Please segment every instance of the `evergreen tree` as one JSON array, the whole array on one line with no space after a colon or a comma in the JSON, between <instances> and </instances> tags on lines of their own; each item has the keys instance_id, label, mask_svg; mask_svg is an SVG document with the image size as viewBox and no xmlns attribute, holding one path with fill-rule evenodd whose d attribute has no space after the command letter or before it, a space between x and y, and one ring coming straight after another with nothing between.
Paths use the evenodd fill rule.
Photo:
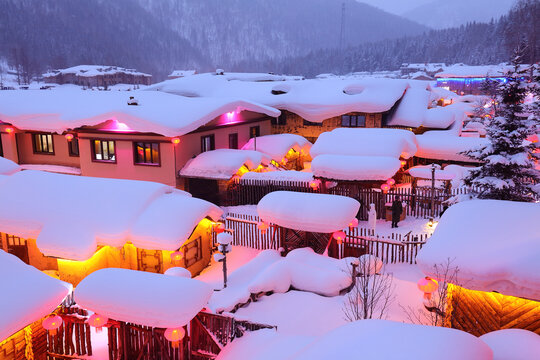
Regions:
<instances>
[{"instance_id":1,"label":"evergreen tree","mask_svg":"<svg viewBox=\"0 0 540 360\"><path fill-rule=\"evenodd\" d=\"M540 172L535 168L534 153L535 145L526 139L535 132L538 125L538 118L533 115L528 116L529 106L523 104L531 88L526 76L527 71L520 65L524 47L520 46L512 60L513 69L506 74L507 81L500 84L497 89L495 115L491 118L486 118L486 127L489 144L481 148L464 153L484 165L471 171L465 180L465 184L479 189L478 198L518 201L534 201L540 193L537 185L540 180Z\"/></svg>"}]
</instances>

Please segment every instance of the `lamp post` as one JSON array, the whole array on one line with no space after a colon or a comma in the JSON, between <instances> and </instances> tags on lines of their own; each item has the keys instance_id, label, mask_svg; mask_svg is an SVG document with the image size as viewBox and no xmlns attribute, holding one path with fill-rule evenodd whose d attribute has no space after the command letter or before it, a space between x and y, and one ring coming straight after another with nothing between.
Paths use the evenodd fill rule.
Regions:
<instances>
[{"instance_id":1,"label":"lamp post","mask_svg":"<svg viewBox=\"0 0 540 360\"><path fill-rule=\"evenodd\" d=\"M434 216L434 211L435 193L434 195L435 189L435 177L436 165L433 163L431 166L431 176L432 174L431 189L432 193L431 194L431 217L433 220Z\"/></svg>"},{"instance_id":2,"label":"lamp post","mask_svg":"<svg viewBox=\"0 0 540 360\"><path fill-rule=\"evenodd\" d=\"M217 235L218 249L218 251L224 256L220 260L223 264L224 289L225 288L227 287L227 275L226 256L231 250L232 235L228 233L224 232Z\"/></svg>"}]
</instances>

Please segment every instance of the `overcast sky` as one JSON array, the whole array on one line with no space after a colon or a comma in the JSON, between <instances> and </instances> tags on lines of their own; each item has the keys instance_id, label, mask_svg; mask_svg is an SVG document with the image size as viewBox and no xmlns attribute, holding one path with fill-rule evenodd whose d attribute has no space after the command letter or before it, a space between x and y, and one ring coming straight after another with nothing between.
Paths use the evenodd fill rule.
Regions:
<instances>
[{"instance_id":1,"label":"overcast sky","mask_svg":"<svg viewBox=\"0 0 540 360\"><path fill-rule=\"evenodd\" d=\"M451 0L357 0L357 1L366 3L384 10L392 13L400 15L408 11L413 9L417 6L432 2L441 1L453 1ZM493 0L489 3L496 7L498 5L504 6L505 10L506 10L508 0ZM469 1L473 2L476 0L471 0Z\"/></svg>"}]
</instances>

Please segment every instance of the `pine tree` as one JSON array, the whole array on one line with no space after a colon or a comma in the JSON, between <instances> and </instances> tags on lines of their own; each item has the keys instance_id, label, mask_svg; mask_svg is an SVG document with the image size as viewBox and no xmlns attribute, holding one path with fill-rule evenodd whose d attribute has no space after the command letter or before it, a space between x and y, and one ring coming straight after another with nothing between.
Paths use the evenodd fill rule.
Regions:
<instances>
[{"instance_id":1,"label":"pine tree","mask_svg":"<svg viewBox=\"0 0 540 360\"><path fill-rule=\"evenodd\" d=\"M479 189L478 198L485 199L493 199L530 202L535 200L540 193L537 185L540 181L540 171L535 168L534 151L536 146L526 139L534 133L538 125L538 118L533 115L528 116L529 106L523 105L532 86L526 76L527 71L520 65L524 47L520 45L512 61L513 69L506 74L506 82L501 82L497 89L495 113L492 118L486 118L487 137L490 141L488 145L464 153L482 164L478 169L471 171L465 181L466 185Z\"/></svg>"}]
</instances>

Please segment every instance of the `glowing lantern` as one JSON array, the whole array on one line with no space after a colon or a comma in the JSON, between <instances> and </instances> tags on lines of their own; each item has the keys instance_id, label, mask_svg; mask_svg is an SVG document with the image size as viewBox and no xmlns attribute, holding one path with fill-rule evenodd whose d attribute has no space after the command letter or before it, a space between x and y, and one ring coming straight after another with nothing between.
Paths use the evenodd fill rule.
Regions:
<instances>
[{"instance_id":1,"label":"glowing lantern","mask_svg":"<svg viewBox=\"0 0 540 360\"><path fill-rule=\"evenodd\" d=\"M336 239L338 244L341 245L346 236L345 232L341 231L337 231L332 234L333 238Z\"/></svg>"},{"instance_id":2,"label":"glowing lantern","mask_svg":"<svg viewBox=\"0 0 540 360\"><path fill-rule=\"evenodd\" d=\"M313 190L317 190L319 188L320 182L319 180L314 180L310 181L309 185Z\"/></svg>"},{"instance_id":3,"label":"glowing lantern","mask_svg":"<svg viewBox=\"0 0 540 360\"><path fill-rule=\"evenodd\" d=\"M9 134L13 133L14 131L15 130L11 127L7 127L6 129L5 127L5 131Z\"/></svg>"},{"instance_id":4,"label":"glowing lantern","mask_svg":"<svg viewBox=\"0 0 540 360\"><path fill-rule=\"evenodd\" d=\"M176 264L182 260L184 256L184 254L182 251L178 250L179 251L172 252L170 256L172 262Z\"/></svg>"},{"instance_id":5,"label":"glowing lantern","mask_svg":"<svg viewBox=\"0 0 540 360\"><path fill-rule=\"evenodd\" d=\"M260 230L262 234L266 234L267 231L269 227L269 224L265 223L264 221L260 221L257 225L258 229Z\"/></svg>"},{"instance_id":6,"label":"glowing lantern","mask_svg":"<svg viewBox=\"0 0 540 360\"><path fill-rule=\"evenodd\" d=\"M57 330L63 323L63 321L61 317L57 315L51 315L43 320L42 323L43 329L44 327L47 331L48 329L49 334L53 336L57 334Z\"/></svg>"},{"instance_id":7,"label":"glowing lantern","mask_svg":"<svg viewBox=\"0 0 540 360\"><path fill-rule=\"evenodd\" d=\"M185 330L182 328L167 328L165 331L164 335L166 339L172 343L172 347L174 348L178 348L179 346L180 341L184 338L185 334Z\"/></svg>"},{"instance_id":8,"label":"glowing lantern","mask_svg":"<svg viewBox=\"0 0 540 360\"><path fill-rule=\"evenodd\" d=\"M395 185L396 182L395 181L393 178L391 178L387 180L387 184L391 186Z\"/></svg>"},{"instance_id":9,"label":"glowing lantern","mask_svg":"<svg viewBox=\"0 0 540 360\"><path fill-rule=\"evenodd\" d=\"M426 276L426 277L419 280L417 284L419 290L423 292L424 293L424 297L426 300L430 300L433 292L437 291L438 287L438 282L430 277Z\"/></svg>"},{"instance_id":10,"label":"glowing lantern","mask_svg":"<svg viewBox=\"0 0 540 360\"><path fill-rule=\"evenodd\" d=\"M405 167L407 163L407 161L403 160L401 160L400 163L401 163L401 167Z\"/></svg>"},{"instance_id":11,"label":"glowing lantern","mask_svg":"<svg viewBox=\"0 0 540 360\"><path fill-rule=\"evenodd\" d=\"M102 328L103 327L107 324L108 320L108 318L97 314L92 314L87 321L90 326L92 326L96 328L96 332L101 332Z\"/></svg>"},{"instance_id":12,"label":"glowing lantern","mask_svg":"<svg viewBox=\"0 0 540 360\"><path fill-rule=\"evenodd\" d=\"M225 227L223 223L219 223L215 224L213 228L214 232L216 232L218 234L222 233L225 229Z\"/></svg>"},{"instance_id":13,"label":"glowing lantern","mask_svg":"<svg viewBox=\"0 0 540 360\"><path fill-rule=\"evenodd\" d=\"M288 160L286 157L283 157L281 161L283 164L287 164Z\"/></svg>"},{"instance_id":14,"label":"glowing lantern","mask_svg":"<svg viewBox=\"0 0 540 360\"><path fill-rule=\"evenodd\" d=\"M383 192L387 192L390 188L390 187L391 186L386 183L385 183L381 185L381 189Z\"/></svg>"},{"instance_id":15,"label":"glowing lantern","mask_svg":"<svg viewBox=\"0 0 540 360\"><path fill-rule=\"evenodd\" d=\"M174 138L172 138L171 141L174 145L176 145L180 143L180 139L176 137Z\"/></svg>"},{"instance_id":16,"label":"glowing lantern","mask_svg":"<svg viewBox=\"0 0 540 360\"><path fill-rule=\"evenodd\" d=\"M68 141L72 141L74 137L74 135L69 133L65 135L65 137L67 140Z\"/></svg>"},{"instance_id":17,"label":"glowing lantern","mask_svg":"<svg viewBox=\"0 0 540 360\"><path fill-rule=\"evenodd\" d=\"M357 218L354 218L348 225L350 229L355 228L358 226L359 222Z\"/></svg>"}]
</instances>

